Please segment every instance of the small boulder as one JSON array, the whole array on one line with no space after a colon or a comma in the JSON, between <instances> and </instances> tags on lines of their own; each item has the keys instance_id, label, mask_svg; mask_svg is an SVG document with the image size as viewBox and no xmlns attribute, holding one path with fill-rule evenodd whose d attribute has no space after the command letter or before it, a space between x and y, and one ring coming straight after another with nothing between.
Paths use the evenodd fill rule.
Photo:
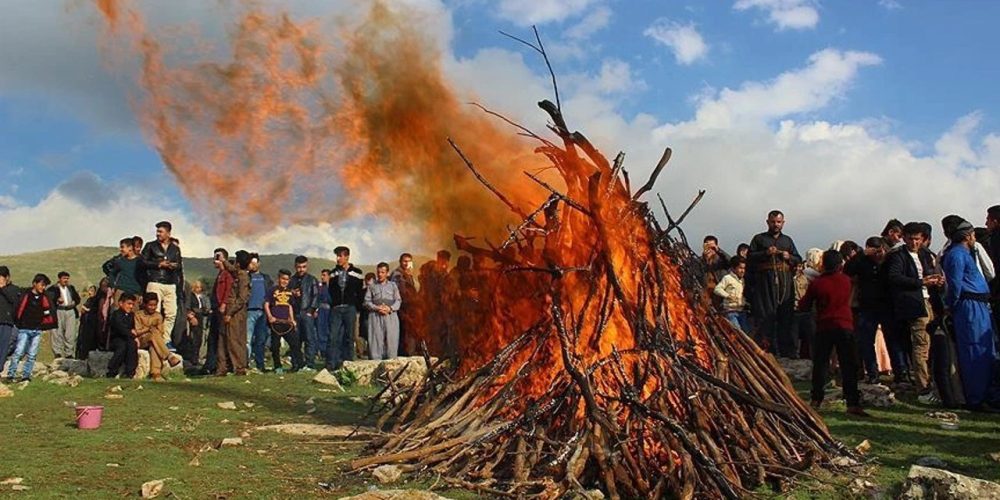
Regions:
<instances>
[{"instance_id":1,"label":"small boulder","mask_svg":"<svg viewBox=\"0 0 1000 500\"><path fill-rule=\"evenodd\" d=\"M236 410L237 408L235 402L231 401L226 401L228 402L221 402L217 403L217 407L221 409L228 410Z\"/></svg>"},{"instance_id":2,"label":"small boulder","mask_svg":"<svg viewBox=\"0 0 1000 500\"><path fill-rule=\"evenodd\" d=\"M243 446L243 439L238 437L232 438L224 438L217 447L219 448L228 447Z\"/></svg>"},{"instance_id":3,"label":"small boulder","mask_svg":"<svg viewBox=\"0 0 1000 500\"><path fill-rule=\"evenodd\" d=\"M319 372L316 375L312 380L313 382L334 387L335 388L342 392L345 391L335 376L327 370L324 369Z\"/></svg>"},{"instance_id":4,"label":"small boulder","mask_svg":"<svg viewBox=\"0 0 1000 500\"><path fill-rule=\"evenodd\" d=\"M383 465L374 469L372 475L382 484L391 484L396 482L402 477L402 471L398 466L392 465Z\"/></svg>"},{"instance_id":5,"label":"small boulder","mask_svg":"<svg viewBox=\"0 0 1000 500\"><path fill-rule=\"evenodd\" d=\"M61 370L55 370L43 376L43 381L51 381L57 379L64 379L70 377L69 373Z\"/></svg>"},{"instance_id":6,"label":"small boulder","mask_svg":"<svg viewBox=\"0 0 1000 500\"><path fill-rule=\"evenodd\" d=\"M373 374L381 362L377 360L351 360L344 361L342 369L352 374L356 381L355 383L360 386L371 386L373 379Z\"/></svg>"},{"instance_id":7,"label":"small boulder","mask_svg":"<svg viewBox=\"0 0 1000 500\"><path fill-rule=\"evenodd\" d=\"M87 359L88 373L93 377L103 377L107 374L109 362L113 356L113 352L108 352L95 350L89 352Z\"/></svg>"},{"instance_id":8,"label":"small boulder","mask_svg":"<svg viewBox=\"0 0 1000 500\"><path fill-rule=\"evenodd\" d=\"M53 361L52 365L55 370L62 371L70 374L71 375L78 375L84 377L89 376L89 370L87 361L74 359L62 358L58 358Z\"/></svg>"},{"instance_id":9,"label":"small boulder","mask_svg":"<svg viewBox=\"0 0 1000 500\"><path fill-rule=\"evenodd\" d=\"M141 498L156 498L162 492L164 485L164 480L155 480L144 483L141 487Z\"/></svg>"},{"instance_id":10,"label":"small boulder","mask_svg":"<svg viewBox=\"0 0 1000 500\"><path fill-rule=\"evenodd\" d=\"M5 385L1 384L0 385L0 398L3 398L10 397L14 396L14 392Z\"/></svg>"},{"instance_id":11,"label":"small boulder","mask_svg":"<svg viewBox=\"0 0 1000 500\"><path fill-rule=\"evenodd\" d=\"M948 464L941 459L937 457L931 456L925 456L917 459L914 463L920 466L938 469L949 469Z\"/></svg>"},{"instance_id":12,"label":"small boulder","mask_svg":"<svg viewBox=\"0 0 1000 500\"><path fill-rule=\"evenodd\" d=\"M899 498L908 500L941 499L966 500L993 499L1000 498L1000 484L966 476L943 470L913 464L910 469L907 479L903 486L903 492Z\"/></svg>"}]
</instances>

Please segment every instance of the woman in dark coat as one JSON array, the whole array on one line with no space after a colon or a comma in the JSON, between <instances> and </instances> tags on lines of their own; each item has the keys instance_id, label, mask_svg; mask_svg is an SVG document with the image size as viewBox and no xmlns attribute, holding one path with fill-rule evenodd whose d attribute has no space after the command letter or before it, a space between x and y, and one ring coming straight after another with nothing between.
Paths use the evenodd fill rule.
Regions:
<instances>
[{"instance_id":1,"label":"woman in dark coat","mask_svg":"<svg viewBox=\"0 0 1000 500\"><path fill-rule=\"evenodd\" d=\"M110 315L113 293L108 278L103 278L94 294L87 299L84 305L85 311L81 317L81 325L76 347L76 359L86 359L90 351L100 349L105 351L108 347L108 338L107 323Z\"/></svg>"}]
</instances>

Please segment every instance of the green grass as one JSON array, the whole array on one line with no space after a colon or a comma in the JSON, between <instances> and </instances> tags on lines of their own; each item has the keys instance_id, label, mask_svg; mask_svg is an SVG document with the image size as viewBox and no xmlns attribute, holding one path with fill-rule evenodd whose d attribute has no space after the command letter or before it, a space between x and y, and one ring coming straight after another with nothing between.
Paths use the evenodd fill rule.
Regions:
<instances>
[{"instance_id":1,"label":"green grass","mask_svg":"<svg viewBox=\"0 0 1000 500\"><path fill-rule=\"evenodd\" d=\"M103 498L134 495L145 481L168 478L165 490L177 498L275 498L341 496L363 492L372 482L370 475L350 473L345 464L363 450L361 444L338 444L335 440L292 436L253 430L257 426L280 423L314 423L344 425L362 423L368 405L355 398L372 395L373 388L349 388L347 393L324 392L304 374L268 375L241 377L174 379L165 384L120 380L88 379L77 388L58 387L38 380L0 403L0 436L4 436L7 454L0 478L23 477L32 497ZM876 418L865 420L845 416L843 403L832 403L821 411L833 434L851 448L867 438L872 444L865 473L887 496L897 494L911 464L922 456L936 456L948 464L953 471L989 480L1000 480L1000 468L985 455L1000 450L1000 417L960 412L961 430L945 431L924 414L930 410L905 394L894 408L869 410ZM781 498L843 498L852 475L834 475L814 469L814 479L805 478ZM73 412L66 402L105 405L103 427L95 432L74 429ZM243 446L198 454L202 446L216 444L224 437L239 437L244 430L251 433ZM434 479L418 477L395 487L426 488ZM110 400L103 398L110 388L121 384L124 399ZM475 498L469 491L447 490L440 493L451 498ZM238 410L219 410L216 403L234 400ZM314 397L317 411L309 415L305 400ZM188 465L197 454L201 466ZM0 497L7 493L9 487L0 486ZM52 357L43 347L43 359Z\"/></svg>"}]
</instances>

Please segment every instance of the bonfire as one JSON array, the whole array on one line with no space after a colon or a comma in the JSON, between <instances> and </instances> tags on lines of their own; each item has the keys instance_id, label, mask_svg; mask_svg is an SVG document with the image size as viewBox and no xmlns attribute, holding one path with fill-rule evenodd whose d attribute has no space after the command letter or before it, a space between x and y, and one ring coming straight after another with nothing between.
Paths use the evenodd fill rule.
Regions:
<instances>
[{"instance_id":1,"label":"bonfire","mask_svg":"<svg viewBox=\"0 0 1000 500\"><path fill-rule=\"evenodd\" d=\"M421 383L401 390L378 422L386 437L374 441L367 455L352 462L356 470L397 463L405 470L432 473L458 485L497 495L557 497L569 491L597 488L614 497L737 498L767 483L779 490L804 470L850 452L832 438L819 416L800 399L774 358L709 308L703 297L700 262L690 249L670 212L666 228L658 222L644 197L671 156L668 148L647 183L633 191L620 154L611 162L580 133L569 131L558 104L542 101L559 144L521 129L540 143L537 151L547 157L564 181L563 192L527 173L524 181L540 183L551 195L531 211L515 205L476 171L474 164L454 142L455 151L487 189L523 219L503 244L480 249L456 234L459 248L491 258L501 266L490 286L486 313L452 331L465 340L462 362L453 373L435 364Z\"/></svg>"}]
</instances>

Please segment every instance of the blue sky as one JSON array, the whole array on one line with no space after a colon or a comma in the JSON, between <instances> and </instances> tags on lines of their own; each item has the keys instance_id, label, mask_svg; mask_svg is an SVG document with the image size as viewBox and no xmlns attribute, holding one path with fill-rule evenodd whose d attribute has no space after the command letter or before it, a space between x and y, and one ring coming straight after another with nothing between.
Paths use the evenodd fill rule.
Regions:
<instances>
[{"instance_id":1,"label":"blue sky","mask_svg":"<svg viewBox=\"0 0 1000 500\"><path fill-rule=\"evenodd\" d=\"M544 69L537 58L497 32L503 30L529 37L530 23L537 24L549 46L578 129L595 130L599 145L626 150L641 165L651 165L665 144L674 147L678 171L663 189L683 200L701 186L710 189L709 202L692 220L693 232L718 232L728 247L758 231L764 210L778 204L790 213L789 233L802 235L800 246L821 245L833 239L861 239L878 230L888 216L934 221L954 210L981 224L982 208L1000 202L999 193L1000 61L994 53L999 44L1000 1L878 1L744 0L721 2L626 0L409 0L392 3L398 8L433 12L435 20L419 27L441 42L448 75L492 106L518 117L529 116L535 100L548 97ZM0 254L79 244L114 244L116 234L144 230L153 220L99 223L103 229L67 236L43 236L11 221L30 217L51 225L61 209L91 215L121 207L123 190L162 199L169 213L186 220L200 248L221 237L204 228L144 138L129 108L130 79L108 70L99 57L97 20L86 3L0 0L2 10L13 14L0 21L0 217L14 238L3 238ZM263 248L323 252L345 238L373 253L393 254L406 242L346 229L337 235L303 240L272 235L250 242ZM221 33L229 20L225 11L182 0L172 10L141 1L153 24L199 23ZM299 19L357 14L347 2L299 0L287 3L269 2L275 10L286 7ZM317 227L302 238L330 231ZM864 189L850 190L851 182L864 182Z\"/></svg>"}]
</instances>

